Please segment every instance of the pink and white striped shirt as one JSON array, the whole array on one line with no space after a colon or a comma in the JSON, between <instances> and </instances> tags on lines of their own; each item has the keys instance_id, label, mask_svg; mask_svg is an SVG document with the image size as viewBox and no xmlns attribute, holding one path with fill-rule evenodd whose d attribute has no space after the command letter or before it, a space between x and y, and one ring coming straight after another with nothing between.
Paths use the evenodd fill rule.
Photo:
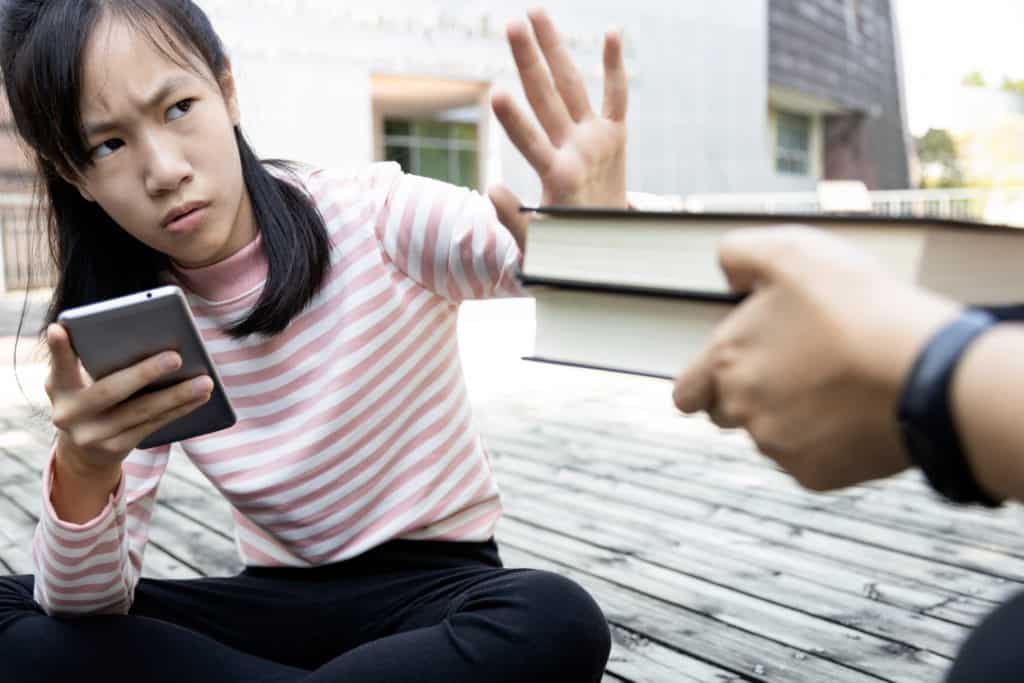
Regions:
<instances>
[{"instance_id":1,"label":"pink and white striped shirt","mask_svg":"<svg viewBox=\"0 0 1024 683\"><path fill-rule=\"evenodd\" d=\"M176 271L240 420L231 429L182 442L182 450L232 504L239 552L246 565L311 566L345 560L394 538L475 541L490 539L501 512L499 493L471 413L457 346L457 306L462 299L522 294L514 276L522 254L486 198L468 190L402 173L397 164L381 163L354 178L317 170L303 180L326 221L331 247L331 267L320 292L281 334L234 340L221 330L250 310L261 292L267 266L259 239L225 261L203 269ZM158 486L167 466L170 447L133 451L124 463L122 482L97 518L80 526L59 520L50 502L51 462L44 471L44 507L34 540L35 598L49 614L127 613L139 575Z\"/></svg>"}]
</instances>

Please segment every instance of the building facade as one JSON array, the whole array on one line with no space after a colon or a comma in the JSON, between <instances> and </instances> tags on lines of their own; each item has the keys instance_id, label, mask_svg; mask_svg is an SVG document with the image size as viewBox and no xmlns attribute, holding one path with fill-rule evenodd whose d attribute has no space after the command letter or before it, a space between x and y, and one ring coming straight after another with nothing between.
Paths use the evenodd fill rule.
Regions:
<instances>
[{"instance_id":1,"label":"building facade","mask_svg":"<svg viewBox=\"0 0 1024 683\"><path fill-rule=\"evenodd\" d=\"M822 164L819 175L828 179L859 179L872 189L899 189L909 187L908 138L895 17L890 0L769 0L769 95L771 128L777 135L775 149L785 157L786 141L794 139L795 132L805 127L811 131L814 162Z\"/></svg>"},{"instance_id":2,"label":"building facade","mask_svg":"<svg viewBox=\"0 0 1024 683\"><path fill-rule=\"evenodd\" d=\"M861 179L871 188L907 188L907 161L895 26L889 0L731 0L725 4L700 0L631 0L627 11L619 0L552 0L544 5L555 21L597 107L603 94L602 45L606 29L622 28L630 87L628 185L635 190L672 195L812 190L821 178ZM376 160L396 159L409 171L482 189L504 181L526 202L537 201L540 184L489 111L490 95L501 88L526 105L505 36L507 21L524 17L533 0L389 0L340 2L335 0L198 0L224 39L230 55L241 101L243 128L260 156L286 158L355 171ZM7 113L0 109L0 191L26 187L29 169L14 140ZM8 262L17 249L8 242Z\"/></svg>"},{"instance_id":3,"label":"building facade","mask_svg":"<svg viewBox=\"0 0 1024 683\"><path fill-rule=\"evenodd\" d=\"M629 186L645 191L671 193L807 190L824 178L859 179L875 189L908 187L907 142L898 69L896 32L889 0L733 0L727 4L696 0L634 0L625 13L620 2L609 0L560 0L547 4L585 78L595 104L601 98L601 36L610 26L624 29L627 67L630 73ZM532 2L497 0L389 1L341 4L333 0L261 0L244 4L225 0L201 0L232 50L242 98L244 124L261 153L356 169L375 159L397 159L409 170L481 187L503 180L527 198L537 195L536 181L489 112L489 95L498 87L524 101L504 35L506 21L523 15Z\"/></svg>"}]
</instances>

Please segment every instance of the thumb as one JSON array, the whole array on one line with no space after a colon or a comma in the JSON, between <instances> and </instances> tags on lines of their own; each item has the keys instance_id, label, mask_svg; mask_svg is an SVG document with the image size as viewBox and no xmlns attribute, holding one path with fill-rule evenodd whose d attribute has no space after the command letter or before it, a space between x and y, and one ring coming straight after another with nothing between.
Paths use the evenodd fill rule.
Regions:
<instances>
[{"instance_id":1,"label":"thumb","mask_svg":"<svg viewBox=\"0 0 1024 683\"><path fill-rule=\"evenodd\" d=\"M728 232L719 244L719 264L732 290L737 293L747 293L773 280L777 273L778 235L774 229L766 228L746 228Z\"/></svg>"},{"instance_id":2,"label":"thumb","mask_svg":"<svg viewBox=\"0 0 1024 683\"><path fill-rule=\"evenodd\" d=\"M508 229L517 243L521 251L525 250L526 237L530 219L530 213L520 211L521 203L519 199L507 186L501 184L491 187L488 191L488 195L496 210L499 221Z\"/></svg>"},{"instance_id":3,"label":"thumb","mask_svg":"<svg viewBox=\"0 0 1024 683\"><path fill-rule=\"evenodd\" d=\"M46 333L46 340L49 348L51 380L55 389L76 389L84 385L78 356L73 349L66 329L60 324L55 323L48 326Z\"/></svg>"}]
</instances>

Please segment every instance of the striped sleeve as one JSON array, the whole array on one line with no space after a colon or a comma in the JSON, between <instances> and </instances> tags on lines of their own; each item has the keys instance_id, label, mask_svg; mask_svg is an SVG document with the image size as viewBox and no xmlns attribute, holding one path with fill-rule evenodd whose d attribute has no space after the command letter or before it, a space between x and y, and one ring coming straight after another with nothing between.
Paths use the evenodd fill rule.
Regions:
<instances>
[{"instance_id":1,"label":"striped sleeve","mask_svg":"<svg viewBox=\"0 0 1024 683\"><path fill-rule=\"evenodd\" d=\"M401 173L395 164L395 176L388 189L375 225L377 236L388 259L400 270L423 287L455 303L463 300L524 295L516 277L521 263L521 252L512 235L499 221L492 201L476 192L427 178Z\"/></svg>"},{"instance_id":2,"label":"striped sleeve","mask_svg":"<svg viewBox=\"0 0 1024 683\"><path fill-rule=\"evenodd\" d=\"M126 614L132 604L135 586L141 571L143 554L159 481L166 469L170 446L135 451L124 461L122 479L106 506L93 520L83 524L72 524L59 519L51 501L54 453L43 472L43 505L33 542L33 556L35 573L34 598L49 615L80 616L95 614Z\"/></svg>"}]
</instances>

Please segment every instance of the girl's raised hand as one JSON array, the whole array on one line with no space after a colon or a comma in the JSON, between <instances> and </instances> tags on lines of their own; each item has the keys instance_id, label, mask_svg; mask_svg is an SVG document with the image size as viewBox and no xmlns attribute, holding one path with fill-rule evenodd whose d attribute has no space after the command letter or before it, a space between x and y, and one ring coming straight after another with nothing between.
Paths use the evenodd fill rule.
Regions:
<instances>
[{"instance_id":1,"label":"girl's raised hand","mask_svg":"<svg viewBox=\"0 0 1024 683\"><path fill-rule=\"evenodd\" d=\"M164 389L132 398L139 391L162 376L179 368L181 360L177 353L167 352L142 361L137 364L93 382L83 370L65 329L60 324L51 324L46 333L50 356L50 371L45 385L52 407L52 420L58 432L58 455L68 460L77 471L103 473L119 467L122 460L147 436L174 420L191 412L209 400L213 387L212 379L204 375Z\"/></svg>"},{"instance_id":2,"label":"girl's raised hand","mask_svg":"<svg viewBox=\"0 0 1024 683\"><path fill-rule=\"evenodd\" d=\"M543 130L532 124L507 93L497 92L491 101L495 113L511 140L539 175L543 187L542 205L587 206L623 208L627 206L625 171L628 85L623 61L621 36L616 32L606 33L604 47L604 104L601 114L592 109L581 75L571 60L552 22L543 10L529 11L532 33L524 22L513 22L508 29L508 38L527 99ZM518 211L520 202L507 188L497 187L490 194L503 224L510 229L522 246L529 218Z\"/></svg>"}]
</instances>

